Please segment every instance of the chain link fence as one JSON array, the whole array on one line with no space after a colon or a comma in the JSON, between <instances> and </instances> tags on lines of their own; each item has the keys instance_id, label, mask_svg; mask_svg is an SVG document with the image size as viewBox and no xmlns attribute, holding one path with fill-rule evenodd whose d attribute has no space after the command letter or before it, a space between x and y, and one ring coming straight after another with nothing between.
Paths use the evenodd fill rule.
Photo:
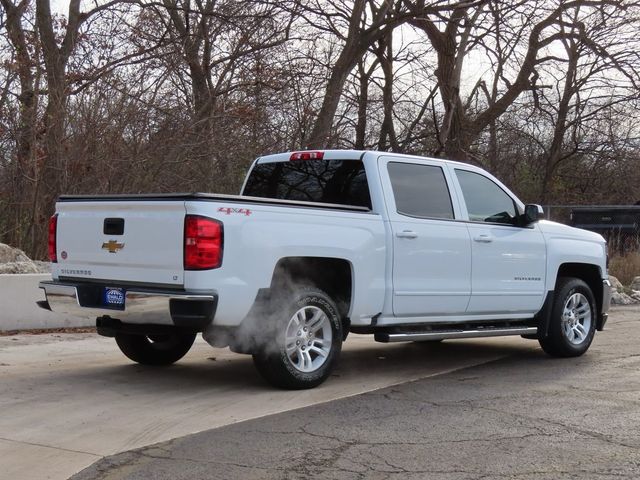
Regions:
<instances>
[{"instance_id":1,"label":"chain link fence","mask_svg":"<svg viewBox=\"0 0 640 480\"><path fill-rule=\"evenodd\" d=\"M640 252L640 205L632 206L608 205L597 206L591 205L545 205L544 210L546 219L596 232L604 236L609 245L609 253L622 255L633 252Z\"/></svg>"}]
</instances>

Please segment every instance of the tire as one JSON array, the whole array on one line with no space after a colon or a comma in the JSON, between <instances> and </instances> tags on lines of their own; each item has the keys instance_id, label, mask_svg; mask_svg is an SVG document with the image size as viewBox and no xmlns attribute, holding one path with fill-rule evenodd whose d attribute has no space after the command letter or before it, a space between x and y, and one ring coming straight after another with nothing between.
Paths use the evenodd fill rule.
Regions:
<instances>
[{"instance_id":1,"label":"tire","mask_svg":"<svg viewBox=\"0 0 640 480\"><path fill-rule=\"evenodd\" d=\"M575 357L584 354L588 349L594 337L597 318L597 312L595 298L589 286L582 280L570 277L558 279L547 337L539 339L540 345L547 354L557 357Z\"/></svg>"},{"instance_id":2,"label":"tire","mask_svg":"<svg viewBox=\"0 0 640 480\"><path fill-rule=\"evenodd\" d=\"M117 334L115 338L118 346L125 356L133 361L143 365L160 366L172 364L184 357L194 343L196 337L196 333L190 334L175 333L168 335L151 335L147 336L143 335Z\"/></svg>"},{"instance_id":3,"label":"tire","mask_svg":"<svg viewBox=\"0 0 640 480\"><path fill-rule=\"evenodd\" d=\"M322 291L314 287L300 287L276 301L272 301L271 313L264 326L254 337L258 344L258 349L253 355L253 361L258 371L265 380L275 387L292 390L307 389L313 388L324 382L331 373L341 350L343 334L341 320L336 306L332 299Z\"/></svg>"}]
</instances>

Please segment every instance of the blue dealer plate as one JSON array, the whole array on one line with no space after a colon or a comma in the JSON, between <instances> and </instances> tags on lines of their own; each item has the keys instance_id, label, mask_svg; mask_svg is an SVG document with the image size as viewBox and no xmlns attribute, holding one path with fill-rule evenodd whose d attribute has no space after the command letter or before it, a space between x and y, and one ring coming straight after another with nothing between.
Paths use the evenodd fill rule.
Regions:
<instances>
[{"instance_id":1,"label":"blue dealer plate","mask_svg":"<svg viewBox=\"0 0 640 480\"><path fill-rule=\"evenodd\" d=\"M104 307L117 309L124 310L125 302L125 291L123 288L105 287L103 289L102 302Z\"/></svg>"}]
</instances>

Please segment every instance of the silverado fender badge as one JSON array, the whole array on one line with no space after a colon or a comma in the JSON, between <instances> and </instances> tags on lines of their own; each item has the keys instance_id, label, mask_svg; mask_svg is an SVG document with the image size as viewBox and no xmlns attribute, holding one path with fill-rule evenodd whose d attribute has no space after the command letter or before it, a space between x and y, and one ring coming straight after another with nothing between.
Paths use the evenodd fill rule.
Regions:
<instances>
[{"instance_id":1,"label":"silverado fender badge","mask_svg":"<svg viewBox=\"0 0 640 480\"><path fill-rule=\"evenodd\" d=\"M116 253L120 250L124 248L125 244L123 243L119 243L115 240L110 240L107 242L103 243L101 248L110 252L108 253Z\"/></svg>"}]
</instances>

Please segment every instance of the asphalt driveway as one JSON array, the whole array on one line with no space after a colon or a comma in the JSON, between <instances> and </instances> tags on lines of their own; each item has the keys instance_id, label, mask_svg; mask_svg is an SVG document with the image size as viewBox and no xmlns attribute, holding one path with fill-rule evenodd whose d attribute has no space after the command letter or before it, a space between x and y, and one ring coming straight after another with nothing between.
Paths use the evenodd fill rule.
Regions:
<instances>
[{"instance_id":1,"label":"asphalt driveway","mask_svg":"<svg viewBox=\"0 0 640 480\"><path fill-rule=\"evenodd\" d=\"M408 345L404 351L423 348L423 353L394 366L399 369L412 368L445 355L452 359L492 350L501 357L477 365L365 393L197 433L102 459L73 479L299 479L469 479L502 478L519 479L640 479L640 307L614 309L607 331L599 334L587 355L573 359L550 359L535 344L511 339L507 345L485 341L448 342L435 346ZM359 374L370 380L377 376L382 360Z\"/></svg>"}]
</instances>

